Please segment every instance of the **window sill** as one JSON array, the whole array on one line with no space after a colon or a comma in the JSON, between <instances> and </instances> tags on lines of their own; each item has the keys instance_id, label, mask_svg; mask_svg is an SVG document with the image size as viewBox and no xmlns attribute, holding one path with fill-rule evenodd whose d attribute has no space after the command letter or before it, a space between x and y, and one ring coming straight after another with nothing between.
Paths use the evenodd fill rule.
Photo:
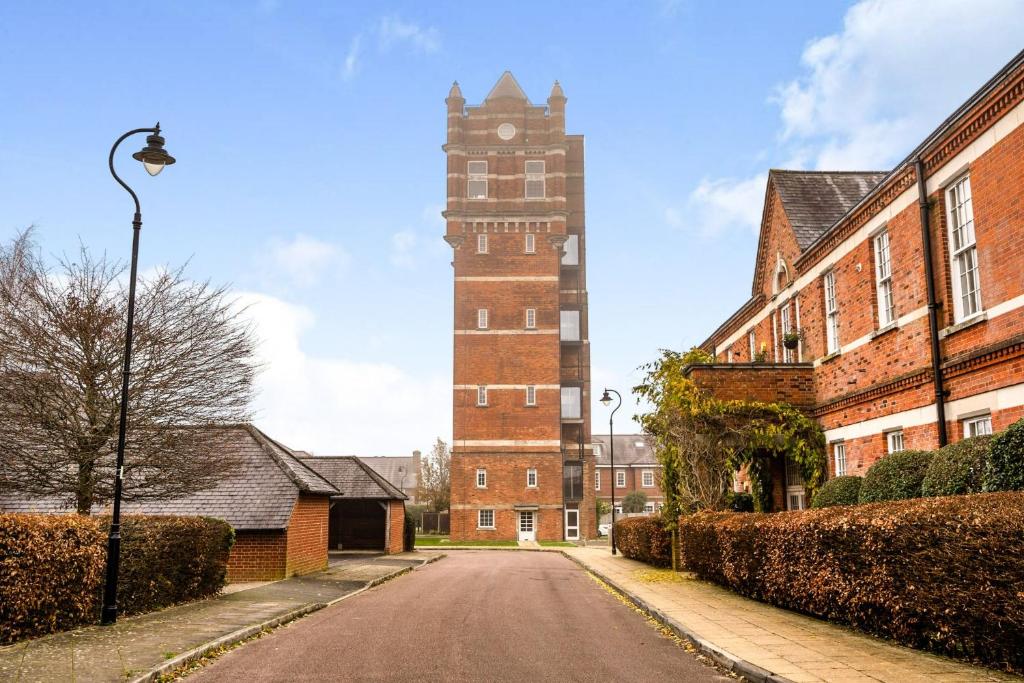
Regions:
<instances>
[{"instance_id":1,"label":"window sill","mask_svg":"<svg viewBox=\"0 0 1024 683\"><path fill-rule=\"evenodd\" d=\"M870 338L873 340L890 332L899 328L898 321L891 322L887 325L876 330L872 333Z\"/></svg>"},{"instance_id":2,"label":"window sill","mask_svg":"<svg viewBox=\"0 0 1024 683\"><path fill-rule=\"evenodd\" d=\"M975 315L951 326L945 328L939 332L939 338L943 339L962 330L988 320L988 316L987 311L983 311Z\"/></svg>"},{"instance_id":3,"label":"window sill","mask_svg":"<svg viewBox=\"0 0 1024 683\"><path fill-rule=\"evenodd\" d=\"M477 530L486 531L492 531L496 530L496 527L479 527L478 525Z\"/></svg>"},{"instance_id":4,"label":"window sill","mask_svg":"<svg viewBox=\"0 0 1024 683\"><path fill-rule=\"evenodd\" d=\"M839 349L832 352L821 358L820 363L824 364L832 360L841 356L843 351Z\"/></svg>"}]
</instances>

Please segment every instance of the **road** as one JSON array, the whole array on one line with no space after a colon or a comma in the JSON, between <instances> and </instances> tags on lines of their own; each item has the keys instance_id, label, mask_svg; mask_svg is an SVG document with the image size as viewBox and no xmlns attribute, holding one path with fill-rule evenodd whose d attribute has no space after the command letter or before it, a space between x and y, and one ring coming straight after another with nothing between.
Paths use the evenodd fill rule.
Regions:
<instances>
[{"instance_id":1,"label":"road","mask_svg":"<svg viewBox=\"0 0 1024 683\"><path fill-rule=\"evenodd\" d=\"M228 653L186 679L188 683L280 681L648 681L678 680L696 683L731 680L702 663L593 581L583 570L560 554L544 552L454 551L445 558L312 615Z\"/></svg>"}]
</instances>

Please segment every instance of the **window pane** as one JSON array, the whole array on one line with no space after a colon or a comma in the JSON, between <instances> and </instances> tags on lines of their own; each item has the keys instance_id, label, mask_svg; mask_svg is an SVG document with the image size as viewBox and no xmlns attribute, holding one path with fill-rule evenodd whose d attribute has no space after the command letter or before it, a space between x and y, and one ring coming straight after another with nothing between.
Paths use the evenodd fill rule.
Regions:
<instances>
[{"instance_id":1,"label":"window pane","mask_svg":"<svg viewBox=\"0 0 1024 683\"><path fill-rule=\"evenodd\" d=\"M561 414L563 418L572 419L579 419L581 416L581 387L561 387Z\"/></svg>"},{"instance_id":2,"label":"window pane","mask_svg":"<svg viewBox=\"0 0 1024 683\"><path fill-rule=\"evenodd\" d=\"M527 174L545 174L545 161L541 160L527 160L525 163L525 169Z\"/></svg>"},{"instance_id":3,"label":"window pane","mask_svg":"<svg viewBox=\"0 0 1024 683\"><path fill-rule=\"evenodd\" d=\"M564 341L580 341L580 311L576 310L565 310L560 312L560 339Z\"/></svg>"},{"instance_id":4,"label":"window pane","mask_svg":"<svg viewBox=\"0 0 1024 683\"><path fill-rule=\"evenodd\" d=\"M572 234L567 236L567 239L564 245L564 254L561 263L564 265L578 265L579 263L578 235Z\"/></svg>"},{"instance_id":5,"label":"window pane","mask_svg":"<svg viewBox=\"0 0 1024 683\"><path fill-rule=\"evenodd\" d=\"M535 235L531 233L527 233L525 236L525 253L535 253Z\"/></svg>"}]
</instances>

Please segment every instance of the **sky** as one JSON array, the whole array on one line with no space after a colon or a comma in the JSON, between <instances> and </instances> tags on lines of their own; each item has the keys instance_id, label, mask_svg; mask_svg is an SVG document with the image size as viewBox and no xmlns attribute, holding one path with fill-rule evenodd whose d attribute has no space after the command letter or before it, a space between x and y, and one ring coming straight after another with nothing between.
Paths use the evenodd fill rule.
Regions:
<instances>
[{"instance_id":1,"label":"sky","mask_svg":"<svg viewBox=\"0 0 1024 683\"><path fill-rule=\"evenodd\" d=\"M259 380L254 422L281 442L321 454L402 455L451 437L452 278L450 249L443 241L445 96L456 79L469 104L480 103L505 69L511 70L534 103L544 103L556 78L567 93L567 131L586 136L586 194L594 433L606 433L608 411L595 400L606 385L626 396L615 432L637 431L630 389L662 348L683 349L699 343L748 298L768 168L888 170L1024 46L1024 4L1018 0L809 2L520 2L515 4L446 2L57 2L8 0L0 10L0 240L32 224L43 250L53 258L84 245L117 258L129 258L131 202L105 168L110 145L123 131L160 122L176 164L152 179L129 157L142 140L124 147L117 166L141 197L144 217L140 269L187 265L188 277L229 285L255 326L265 369Z\"/></svg>"}]
</instances>

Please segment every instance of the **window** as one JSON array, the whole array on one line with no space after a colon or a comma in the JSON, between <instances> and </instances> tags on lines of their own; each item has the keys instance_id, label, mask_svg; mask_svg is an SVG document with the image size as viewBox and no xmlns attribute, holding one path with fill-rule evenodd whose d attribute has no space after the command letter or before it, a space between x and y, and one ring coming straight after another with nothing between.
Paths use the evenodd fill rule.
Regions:
<instances>
[{"instance_id":1,"label":"window","mask_svg":"<svg viewBox=\"0 0 1024 683\"><path fill-rule=\"evenodd\" d=\"M532 385L526 387L526 406L536 406L536 387Z\"/></svg>"},{"instance_id":2,"label":"window","mask_svg":"<svg viewBox=\"0 0 1024 683\"><path fill-rule=\"evenodd\" d=\"M823 276L825 299L826 325L826 331L827 353L833 353L839 351L839 334L838 307L836 295L835 276L834 271L830 271Z\"/></svg>"},{"instance_id":3,"label":"window","mask_svg":"<svg viewBox=\"0 0 1024 683\"><path fill-rule=\"evenodd\" d=\"M624 470L619 470L615 472L615 488L624 488L626 485L626 474Z\"/></svg>"},{"instance_id":4,"label":"window","mask_svg":"<svg viewBox=\"0 0 1024 683\"><path fill-rule=\"evenodd\" d=\"M471 199L487 199L487 181L488 161L469 161L467 164L467 196Z\"/></svg>"},{"instance_id":5,"label":"window","mask_svg":"<svg viewBox=\"0 0 1024 683\"><path fill-rule=\"evenodd\" d=\"M537 470L534 468L529 468L527 471L527 487L537 487Z\"/></svg>"},{"instance_id":6,"label":"window","mask_svg":"<svg viewBox=\"0 0 1024 683\"><path fill-rule=\"evenodd\" d=\"M478 528L487 529L495 529L494 520L494 510L490 509L482 509L478 511Z\"/></svg>"},{"instance_id":7,"label":"window","mask_svg":"<svg viewBox=\"0 0 1024 683\"><path fill-rule=\"evenodd\" d=\"M887 452L892 453L904 450L904 442L902 430L894 430L886 433L887 445Z\"/></svg>"},{"instance_id":8,"label":"window","mask_svg":"<svg viewBox=\"0 0 1024 683\"><path fill-rule=\"evenodd\" d=\"M965 438L992 434L992 424L990 415L984 415L963 420L963 434Z\"/></svg>"},{"instance_id":9,"label":"window","mask_svg":"<svg viewBox=\"0 0 1024 683\"><path fill-rule=\"evenodd\" d=\"M478 329L488 329L488 309L478 309Z\"/></svg>"},{"instance_id":10,"label":"window","mask_svg":"<svg viewBox=\"0 0 1024 683\"><path fill-rule=\"evenodd\" d=\"M783 337L792 330L790 314L790 305L787 301L780 309L781 328ZM793 358L793 351L783 344L783 362L788 363L792 362Z\"/></svg>"},{"instance_id":11,"label":"window","mask_svg":"<svg viewBox=\"0 0 1024 683\"><path fill-rule=\"evenodd\" d=\"M533 254L536 252L535 243L535 234L531 233L527 233L525 236L525 248L524 250L526 254Z\"/></svg>"},{"instance_id":12,"label":"window","mask_svg":"<svg viewBox=\"0 0 1024 683\"><path fill-rule=\"evenodd\" d=\"M642 473L642 487L654 487L654 475L653 471L649 470L644 470Z\"/></svg>"},{"instance_id":13,"label":"window","mask_svg":"<svg viewBox=\"0 0 1024 683\"><path fill-rule=\"evenodd\" d=\"M487 473L486 469L482 468L478 468L476 471L476 488L486 488L487 484Z\"/></svg>"},{"instance_id":14,"label":"window","mask_svg":"<svg viewBox=\"0 0 1024 683\"><path fill-rule=\"evenodd\" d=\"M487 406L487 386L478 386L477 391L477 406Z\"/></svg>"},{"instance_id":15,"label":"window","mask_svg":"<svg viewBox=\"0 0 1024 683\"><path fill-rule=\"evenodd\" d=\"M562 310L560 313L560 339L563 341L580 341L580 310Z\"/></svg>"},{"instance_id":16,"label":"window","mask_svg":"<svg viewBox=\"0 0 1024 683\"><path fill-rule=\"evenodd\" d=\"M527 329L536 329L536 309L532 308L526 309L525 321L525 325Z\"/></svg>"},{"instance_id":17,"label":"window","mask_svg":"<svg viewBox=\"0 0 1024 683\"><path fill-rule=\"evenodd\" d=\"M484 254L488 253L488 237L486 233L478 234L477 245L477 254Z\"/></svg>"},{"instance_id":18,"label":"window","mask_svg":"<svg viewBox=\"0 0 1024 683\"><path fill-rule=\"evenodd\" d=\"M595 456L600 456L602 451L602 446L599 444L594 444L593 447L593 451Z\"/></svg>"},{"instance_id":19,"label":"window","mask_svg":"<svg viewBox=\"0 0 1024 683\"><path fill-rule=\"evenodd\" d=\"M896 321L893 297L889 237L886 229L874 237L875 268L878 311L878 323L880 329Z\"/></svg>"},{"instance_id":20,"label":"window","mask_svg":"<svg viewBox=\"0 0 1024 683\"><path fill-rule=\"evenodd\" d=\"M564 419L577 419L581 418L581 387L561 387L561 417Z\"/></svg>"},{"instance_id":21,"label":"window","mask_svg":"<svg viewBox=\"0 0 1024 683\"><path fill-rule=\"evenodd\" d=\"M595 470L595 490L600 491L601 487L601 474L600 470Z\"/></svg>"},{"instance_id":22,"label":"window","mask_svg":"<svg viewBox=\"0 0 1024 683\"><path fill-rule=\"evenodd\" d=\"M751 329L748 333L749 361L752 362L755 360L756 352L756 339L755 330Z\"/></svg>"},{"instance_id":23,"label":"window","mask_svg":"<svg viewBox=\"0 0 1024 683\"><path fill-rule=\"evenodd\" d=\"M646 502L644 508L644 512L649 514L655 512L655 503L651 502Z\"/></svg>"},{"instance_id":24,"label":"window","mask_svg":"<svg viewBox=\"0 0 1024 683\"><path fill-rule=\"evenodd\" d=\"M965 175L954 183L947 191L947 202L949 218L949 236L954 306L954 320L958 322L979 313L982 309L971 192L969 175Z\"/></svg>"},{"instance_id":25,"label":"window","mask_svg":"<svg viewBox=\"0 0 1024 683\"><path fill-rule=\"evenodd\" d=\"M569 234L563 246L564 253L561 261L562 265L575 266L579 264L579 235Z\"/></svg>"},{"instance_id":26,"label":"window","mask_svg":"<svg viewBox=\"0 0 1024 683\"><path fill-rule=\"evenodd\" d=\"M525 199L539 199L545 197L545 161L541 160L526 160L525 165L526 176L525 185Z\"/></svg>"},{"instance_id":27,"label":"window","mask_svg":"<svg viewBox=\"0 0 1024 683\"><path fill-rule=\"evenodd\" d=\"M845 476L847 472L846 448L844 443L836 443L833 445L834 467L836 477Z\"/></svg>"}]
</instances>

